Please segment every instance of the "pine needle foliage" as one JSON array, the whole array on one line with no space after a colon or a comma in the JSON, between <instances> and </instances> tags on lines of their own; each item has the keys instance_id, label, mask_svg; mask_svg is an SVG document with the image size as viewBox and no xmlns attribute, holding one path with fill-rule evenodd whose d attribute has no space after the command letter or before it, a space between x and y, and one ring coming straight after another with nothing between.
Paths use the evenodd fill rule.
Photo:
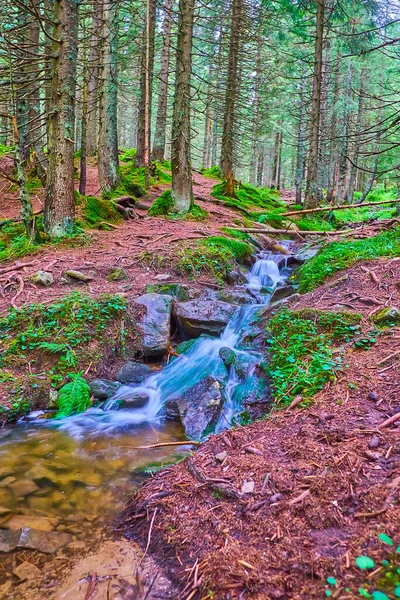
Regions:
<instances>
[{"instance_id":1,"label":"pine needle foliage","mask_svg":"<svg viewBox=\"0 0 400 600\"><path fill-rule=\"evenodd\" d=\"M64 385L58 392L58 411L56 417L58 419L67 417L74 413L79 413L83 412L91 406L90 391L90 387L80 374L71 375L72 380Z\"/></svg>"}]
</instances>

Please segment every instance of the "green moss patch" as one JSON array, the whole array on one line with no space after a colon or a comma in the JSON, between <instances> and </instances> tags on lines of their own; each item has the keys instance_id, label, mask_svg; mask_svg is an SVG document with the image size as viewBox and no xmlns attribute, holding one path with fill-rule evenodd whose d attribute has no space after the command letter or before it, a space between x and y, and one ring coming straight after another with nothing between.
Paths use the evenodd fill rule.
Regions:
<instances>
[{"instance_id":1,"label":"green moss patch","mask_svg":"<svg viewBox=\"0 0 400 600\"><path fill-rule=\"evenodd\" d=\"M269 357L269 362L264 364L264 368L270 380L275 400L277 404L289 405L296 396L301 395L304 401L311 399L314 394L323 388L326 383L335 379L337 372L343 367L343 352L338 351L338 345L342 342L350 342L360 331L361 315L355 314L311 310L295 311L284 310L270 320L267 325Z\"/></svg>"},{"instance_id":2,"label":"green moss patch","mask_svg":"<svg viewBox=\"0 0 400 600\"><path fill-rule=\"evenodd\" d=\"M212 196L223 201L228 207L243 209L251 216L258 219L260 215L260 212L253 214L252 209L257 208L259 209L272 210L280 208L284 211L285 205L279 198L278 192L267 188L258 188L249 184L240 183L235 189L235 198L225 196L226 183L223 182L214 186L212 192Z\"/></svg>"},{"instance_id":3,"label":"green moss patch","mask_svg":"<svg viewBox=\"0 0 400 600\"><path fill-rule=\"evenodd\" d=\"M14 411L18 414L18 404L24 404L27 398L32 398L42 403L47 395L50 386L57 388L72 374L84 371L92 364L98 365L102 357L108 353L108 362L113 354L123 353L125 341L121 320L126 318L127 305L126 300L118 296L104 295L96 299L84 294L74 292L50 304L33 304L17 310L11 308L7 315L0 319L0 370L12 380L7 391L17 404ZM12 412L6 415L10 419L15 414ZM134 325L130 323L130 328L134 334Z\"/></svg>"},{"instance_id":4,"label":"green moss patch","mask_svg":"<svg viewBox=\"0 0 400 600\"><path fill-rule=\"evenodd\" d=\"M171 190L165 190L153 203L148 212L149 216L164 216L168 215L171 211L173 207L173 200L171 194Z\"/></svg>"},{"instance_id":5,"label":"green moss patch","mask_svg":"<svg viewBox=\"0 0 400 600\"><path fill-rule=\"evenodd\" d=\"M110 222L112 223L119 222L123 219L115 207L115 203L112 202L103 198L88 196L87 197L83 197L82 214L85 224L92 228L98 228L102 222Z\"/></svg>"},{"instance_id":6,"label":"green moss patch","mask_svg":"<svg viewBox=\"0 0 400 600\"><path fill-rule=\"evenodd\" d=\"M223 176L221 171L219 167L215 165L210 168L202 168L201 171L202 175L208 178L218 180L222 180Z\"/></svg>"},{"instance_id":7,"label":"green moss patch","mask_svg":"<svg viewBox=\"0 0 400 600\"><path fill-rule=\"evenodd\" d=\"M400 256L400 227L393 230L381 233L376 236L369 238L357 240L348 240L328 243L320 250L316 256L308 261L298 270L299 286L300 293L308 292L324 282L328 277L339 271L350 267L357 262L363 260L373 259L381 257L395 257Z\"/></svg>"}]
</instances>

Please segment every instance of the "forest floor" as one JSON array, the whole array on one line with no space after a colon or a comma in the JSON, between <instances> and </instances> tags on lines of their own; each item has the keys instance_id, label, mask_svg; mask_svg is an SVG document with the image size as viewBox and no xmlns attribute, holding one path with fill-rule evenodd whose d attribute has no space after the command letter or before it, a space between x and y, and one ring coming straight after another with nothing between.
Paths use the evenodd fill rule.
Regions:
<instances>
[{"instance_id":1,"label":"forest floor","mask_svg":"<svg viewBox=\"0 0 400 600\"><path fill-rule=\"evenodd\" d=\"M33 587L23 583L11 598L89 598L97 590L96 598L144 598L154 574L159 581L148 598L287 600L331 597L343 600L358 598L376 589L385 590L392 599L396 576L394 547L400 544L400 514L398 501L400 489L400 421L381 426L400 411L400 335L397 329L382 330L375 342L358 351L350 344L346 344L346 368L316 396L312 405L302 408L275 410L264 420L210 437L189 459L159 472L138 490L118 523L118 530L141 544L154 562L141 583L132 579L134 561L125 542L94 539L92 548L77 549L70 557L64 553L45 564L45 575ZM116 230L91 232L87 245L73 248L44 247L36 255L18 261L27 265L19 270L26 282L17 302L18 306L38 302L49 303L74 289L61 281L64 270L94 271L94 279L78 289L97 295L104 292L138 296L157 273L169 273L150 262L144 264L138 256L145 250L174 259L178 243L188 245L242 219L237 212L211 202L210 191L216 182L194 172L194 193L203 198L201 205L211 215L205 222L179 221L148 217L146 209L137 209L138 220L123 222ZM343 310L362 314L363 335L369 336L369 315L378 308L400 305L400 259L364 261L335 275L313 291L303 295L292 308L310 307L325 310ZM103 567L125 581L114 595L105 579L85 578L83 573L98 572ZM56 282L49 288L37 288L28 278L39 270L51 271ZM114 266L125 269L129 278L122 282L109 282L106 275ZM356 568L356 558L364 554L374 560L376 568L367 571ZM96 194L98 186L95 167L89 167L87 194ZM202 288L208 279L174 275L174 281L190 281L190 286ZM1 208L2 216L15 217L19 207L11 201ZM16 290L0 295L0 312L5 312ZM116 558L113 566L97 555L105 549ZM378 538L381 533L392 537L394 548ZM241 493L245 481L255 484L251 493ZM166 186L151 190L148 205ZM42 198L38 191L36 208L40 209ZM225 452L222 462L216 456Z\"/></svg>"}]
</instances>

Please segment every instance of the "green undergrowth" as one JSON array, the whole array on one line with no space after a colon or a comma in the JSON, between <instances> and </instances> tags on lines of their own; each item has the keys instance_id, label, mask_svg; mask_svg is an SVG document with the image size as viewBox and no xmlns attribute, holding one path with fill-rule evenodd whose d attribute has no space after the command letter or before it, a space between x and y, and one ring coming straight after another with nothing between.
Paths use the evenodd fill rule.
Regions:
<instances>
[{"instance_id":1,"label":"green undergrowth","mask_svg":"<svg viewBox=\"0 0 400 600\"><path fill-rule=\"evenodd\" d=\"M148 212L149 216L164 216L173 219L196 220L204 220L208 218L208 212L198 205L199 204L194 203L190 211L186 213L172 213L173 203L171 192L169 188L163 192L153 203Z\"/></svg>"},{"instance_id":2,"label":"green undergrowth","mask_svg":"<svg viewBox=\"0 0 400 600\"><path fill-rule=\"evenodd\" d=\"M73 413L79 413L83 412L91 406L91 394L90 387L80 374L71 374L70 377L71 381L67 383L59 390L57 402L58 408L56 417L58 419L67 417Z\"/></svg>"},{"instance_id":3,"label":"green undergrowth","mask_svg":"<svg viewBox=\"0 0 400 600\"><path fill-rule=\"evenodd\" d=\"M260 215L260 211L254 213L254 208L269 210L273 210L278 208L285 209L285 204L279 198L278 191L265 188L258 188L249 184L241 183L236 186L235 191L236 198L224 196L226 184L223 182L214 186L212 192L212 196L224 202L229 207L244 209L250 217L254 216L257 220Z\"/></svg>"},{"instance_id":4,"label":"green undergrowth","mask_svg":"<svg viewBox=\"0 0 400 600\"><path fill-rule=\"evenodd\" d=\"M97 228L104 222L117 223L121 221L122 217L115 207L115 203L112 202L103 198L88 196L82 197L82 221L77 221L77 225L80 225L84 227Z\"/></svg>"},{"instance_id":5,"label":"green undergrowth","mask_svg":"<svg viewBox=\"0 0 400 600\"><path fill-rule=\"evenodd\" d=\"M135 167L132 159L127 162L120 167L120 181L118 187L114 190L103 194L103 198L111 199L126 195L131 195L138 198L145 194L146 182L146 172L144 167ZM162 163L156 163L150 164L149 171L149 186L155 186L159 184L168 184L172 182L172 177L169 171L169 163L166 162Z\"/></svg>"},{"instance_id":6,"label":"green undergrowth","mask_svg":"<svg viewBox=\"0 0 400 600\"><path fill-rule=\"evenodd\" d=\"M327 382L334 380L338 371L343 368L343 352L337 351L341 344L351 341L360 333L361 315L342 312L335 313L331 312L307 309L296 311L284 310L270 320L267 325L269 360L264 366L270 380L276 404L288 405L300 394L304 402L310 400L315 393L322 389Z\"/></svg>"},{"instance_id":7,"label":"green undergrowth","mask_svg":"<svg viewBox=\"0 0 400 600\"><path fill-rule=\"evenodd\" d=\"M206 239L198 241L194 246L183 249L179 252L178 260L175 266L175 270L179 273L195 276L203 273L209 275L220 281L224 281L230 271L234 268L236 263L241 263L251 256L252 252L252 247L245 242L220 236L213 236Z\"/></svg>"},{"instance_id":8,"label":"green undergrowth","mask_svg":"<svg viewBox=\"0 0 400 600\"><path fill-rule=\"evenodd\" d=\"M125 342L121 320L126 319L127 304L125 299L112 295L103 295L96 298L75 291L49 304L34 304L17 309L9 309L8 314L0 320L0 372L3 382L8 381L10 397L14 396L14 402L24 404L28 398L37 398L42 402L50 386L58 388L69 378L75 374L85 370L92 364L98 364L104 355L108 353L108 361L114 353L122 352Z\"/></svg>"},{"instance_id":9,"label":"green undergrowth","mask_svg":"<svg viewBox=\"0 0 400 600\"><path fill-rule=\"evenodd\" d=\"M4 156L4 155L12 152L12 148L13 147L1 144L0 145L0 157Z\"/></svg>"},{"instance_id":10,"label":"green undergrowth","mask_svg":"<svg viewBox=\"0 0 400 600\"><path fill-rule=\"evenodd\" d=\"M308 261L298 270L299 290L303 293L308 292L324 282L328 277L339 271L350 267L358 261L378 258L383 257L395 257L400 256L400 228L381 233L373 237L357 240L346 240L328 243L319 251L317 255Z\"/></svg>"},{"instance_id":11,"label":"green undergrowth","mask_svg":"<svg viewBox=\"0 0 400 600\"><path fill-rule=\"evenodd\" d=\"M19 259L25 256L32 255L38 252L44 247L53 246L72 247L81 246L87 244L90 238L81 229L77 228L73 234L60 238L55 238L51 239L43 232L42 217L36 217L36 235L33 237L28 237L22 223L16 223L11 220L0 228L0 262Z\"/></svg>"},{"instance_id":12,"label":"green undergrowth","mask_svg":"<svg viewBox=\"0 0 400 600\"><path fill-rule=\"evenodd\" d=\"M222 180L223 178L222 173L219 167L215 165L210 168L202 168L201 171L202 175L208 178L218 180Z\"/></svg>"}]
</instances>

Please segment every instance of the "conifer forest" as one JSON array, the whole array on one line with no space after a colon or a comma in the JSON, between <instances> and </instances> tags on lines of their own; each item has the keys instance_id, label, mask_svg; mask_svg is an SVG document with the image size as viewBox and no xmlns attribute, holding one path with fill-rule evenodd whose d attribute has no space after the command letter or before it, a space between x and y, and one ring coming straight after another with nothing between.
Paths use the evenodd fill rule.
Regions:
<instances>
[{"instance_id":1,"label":"conifer forest","mask_svg":"<svg viewBox=\"0 0 400 600\"><path fill-rule=\"evenodd\" d=\"M2 0L0 7L0 599L19 600L355 600L394 600L400 597L400 2L396 0Z\"/></svg>"}]
</instances>

